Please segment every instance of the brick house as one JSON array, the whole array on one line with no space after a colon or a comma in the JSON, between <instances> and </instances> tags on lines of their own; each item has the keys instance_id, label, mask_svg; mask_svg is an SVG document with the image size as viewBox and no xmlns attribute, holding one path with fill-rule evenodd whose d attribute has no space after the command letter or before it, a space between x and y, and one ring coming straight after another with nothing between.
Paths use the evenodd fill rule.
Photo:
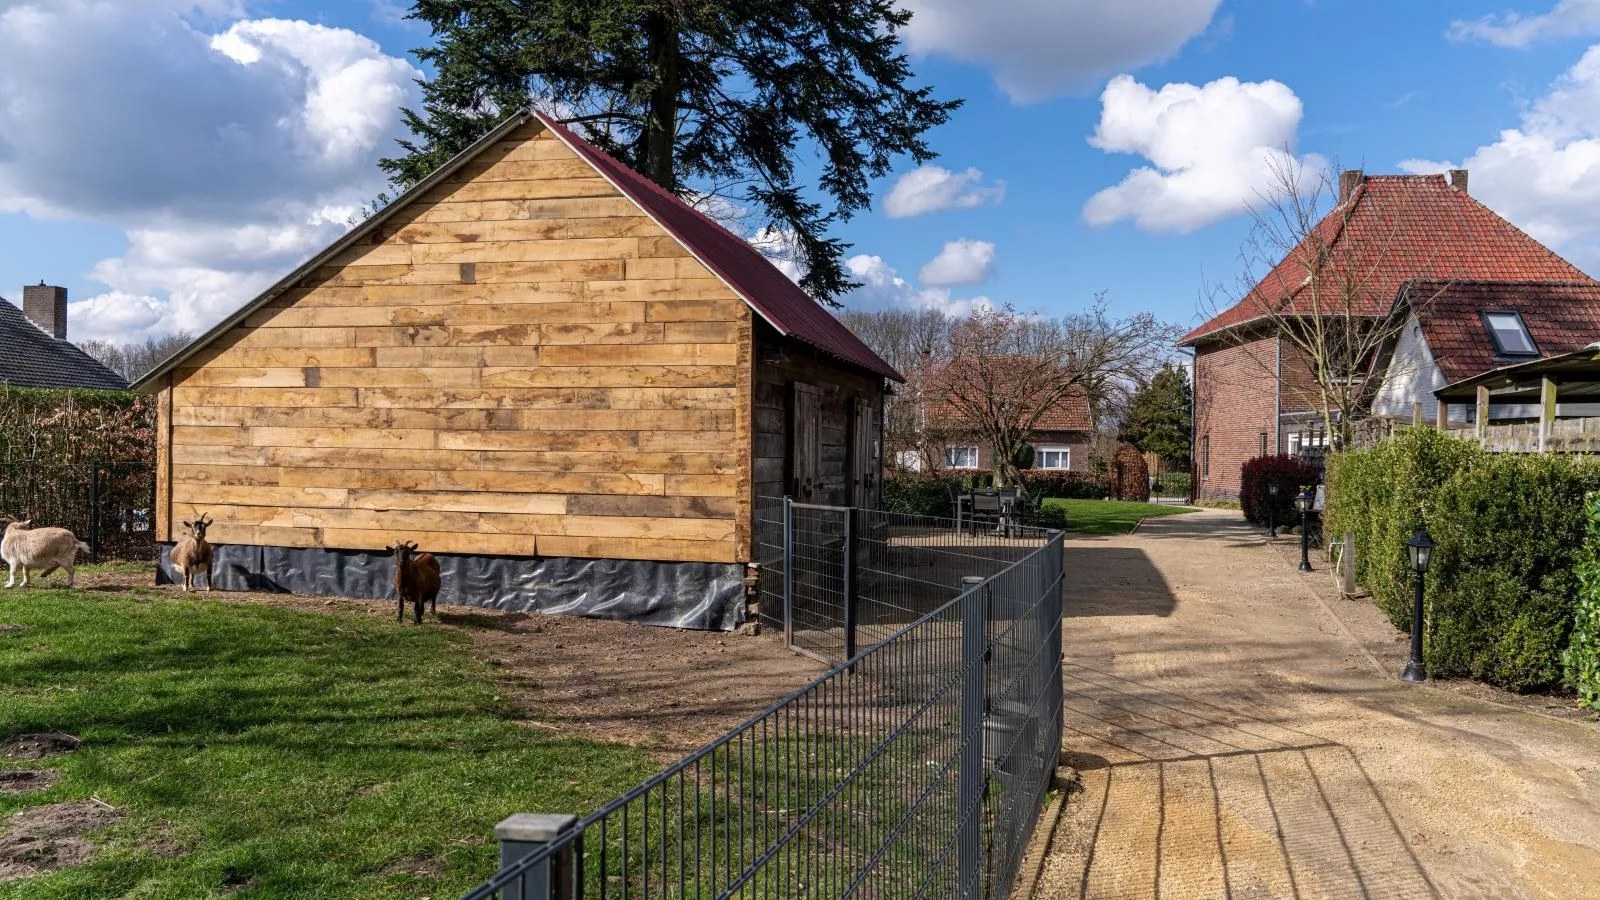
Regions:
<instances>
[{"instance_id":1,"label":"brick house","mask_svg":"<svg viewBox=\"0 0 1600 900\"><path fill-rule=\"evenodd\" d=\"M1087 394L1081 387L1074 386L1056 403L1042 413L1027 438L1034 451L1033 469L1044 471L1087 471L1089 467L1089 445L1093 432L1093 417ZM914 471L922 471L931 465L933 469L959 472L993 470L993 451L975 433L962 431L960 413L946 403L933 401L918 406L919 421L939 423L938 437L918 450L901 450L897 459L901 467Z\"/></svg>"},{"instance_id":2,"label":"brick house","mask_svg":"<svg viewBox=\"0 0 1600 900\"><path fill-rule=\"evenodd\" d=\"M1408 311L1406 287L1425 281L1594 285L1593 279L1470 196L1466 170L1455 170L1446 175L1369 176L1357 170L1341 173L1337 206L1315 227L1312 250L1329 279L1335 278L1330 260L1351 260L1363 269L1361 311L1377 323ZM1328 441L1318 408L1307 395L1316 382L1309 359L1276 331L1283 310L1292 311L1311 280L1300 252L1284 257L1243 299L1185 335L1178 344L1194 353L1194 498L1232 501L1239 496L1241 464L1264 453L1318 453ZM1456 305L1440 308L1447 317L1477 317ZM1373 371L1386 373L1392 358L1372 361ZM1382 394L1380 378L1372 380L1375 392ZM1393 395L1389 404L1410 402Z\"/></svg>"}]
</instances>

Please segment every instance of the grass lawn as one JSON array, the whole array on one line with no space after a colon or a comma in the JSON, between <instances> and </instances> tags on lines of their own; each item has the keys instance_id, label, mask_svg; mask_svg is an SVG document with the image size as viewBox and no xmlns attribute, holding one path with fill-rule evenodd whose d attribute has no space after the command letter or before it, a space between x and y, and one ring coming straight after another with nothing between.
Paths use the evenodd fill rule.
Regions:
<instances>
[{"instance_id":1,"label":"grass lawn","mask_svg":"<svg viewBox=\"0 0 1600 900\"><path fill-rule=\"evenodd\" d=\"M1194 508L1142 503L1102 500L1047 498L1042 501L1042 506L1060 508L1066 511L1068 533L1105 535L1130 533L1142 518L1194 512Z\"/></svg>"},{"instance_id":2,"label":"grass lawn","mask_svg":"<svg viewBox=\"0 0 1600 900\"><path fill-rule=\"evenodd\" d=\"M161 590L0 590L0 623L28 626L0 634L0 739L24 732L65 731L84 739L77 751L37 763L0 760L0 767L55 767L62 781L43 793L0 797L0 818L33 805L97 797L125 812L126 820L89 838L104 847L85 864L43 876L0 883L0 898L211 897L232 892L251 897L457 896L493 872L497 854L491 828L514 810L587 813L659 768L643 750L551 735L517 723L488 666L468 654L461 634L350 613L305 613L277 607L185 598Z\"/></svg>"}]
</instances>

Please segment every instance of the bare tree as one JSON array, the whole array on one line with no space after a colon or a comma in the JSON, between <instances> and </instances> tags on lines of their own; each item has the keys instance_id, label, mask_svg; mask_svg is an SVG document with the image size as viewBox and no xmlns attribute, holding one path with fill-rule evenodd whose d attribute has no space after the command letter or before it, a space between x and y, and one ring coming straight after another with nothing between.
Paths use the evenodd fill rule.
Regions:
<instances>
[{"instance_id":1,"label":"bare tree","mask_svg":"<svg viewBox=\"0 0 1600 900\"><path fill-rule=\"evenodd\" d=\"M1352 196L1358 183L1337 184L1337 165L1312 174L1290 154L1284 154L1272 164L1272 184L1252 210L1253 227L1241 250L1242 273L1235 287L1209 288L1203 307L1209 319L1237 307L1236 322L1219 336L1226 346L1236 348L1271 383L1277 383L1299 407L1314 412L1335 448L1349 444L1354 422L1364 415L1385 375L1397 374L1386 367L1388 352L1405 327L1405 317L1391 314L1396 298L1394 269L1407 263L1398 256L1399 232L1414 217L1375 194L1362 200L1365 207L1358 221ZM1429 302L1436 294L1407 298L1413 310Z\"/></svg>"},{"instance_id":2,"label":"bare tree","mask_svg":"<svg viewBox=\"0 0 1600 900\"><path fill-rule=\"evenodd\" d=\"M1010 308L982 310L955 324L950 331L950 362L928 377L927 397L948 408L952 421L990 447L997 485L1019 484L1020 476L1015 460L1041 418L1075 391L1085 392L1093 412L1133 389L1168 355L1178 330L1146 312L1117 320L1110 316L1102 295L1088 311L1053 320L1021 315Z\"/></svg>"},{"instance_id":3,"label":"bare tree","mask_svg":"<svg viewBox=\"0 0 1600 900\"><path fill-rule=\"evenodd\" d=\"M77 342L78 348L106 366L130 383L151 370L193 341L193 335L186 332L180 332L160 337L146 337L142 343L121 344L95 339L86 340Z\"/></svg>"},{"instance_id":4,"label":"bare tree","mask_svg":"<svg viewBox=\"0 0 1600 900\"><path fill-rule=\"evenodd\" d=\"M942 367L949 359L949 334L954 320L939 310L885 309L873 311L847 311L840 314L841 320L881 357L904 375L907 380L885 401L885 434L886 458L892 466L911 467L904 461L909 454L914 454L921 463L916 467L927 472L942 465L942 448L946 431L937 420L929 422L924 403L929 373Z\"/></svg>"}]
</instances>

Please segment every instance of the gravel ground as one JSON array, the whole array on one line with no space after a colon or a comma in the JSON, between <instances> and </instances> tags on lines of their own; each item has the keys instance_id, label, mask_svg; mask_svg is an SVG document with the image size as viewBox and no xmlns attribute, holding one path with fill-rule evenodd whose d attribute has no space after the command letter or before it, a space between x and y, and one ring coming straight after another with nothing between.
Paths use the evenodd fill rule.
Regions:
<instances>
[{"instance_id":1,"label":"gravel ground","mask_svg":"<svg viewBox=\"0 0 1600 900\"><path fill-rule=\"evenodd\" d=\"M1394 633L1368 604L1326 598L1333 590L1327 573L1298 574L1286 546L1270 547L1231 510L1147 521L1134 535L1071 541L1068 546L1068 617L1064 629L1068 760L1083 775L1083 789L1065 805L1035 897L1600 897L1600 732L1591 722L1537 714L1549 699L1512 699L1453 684L1416 689L1392 678Z\"/></svg>"}]
</instances>

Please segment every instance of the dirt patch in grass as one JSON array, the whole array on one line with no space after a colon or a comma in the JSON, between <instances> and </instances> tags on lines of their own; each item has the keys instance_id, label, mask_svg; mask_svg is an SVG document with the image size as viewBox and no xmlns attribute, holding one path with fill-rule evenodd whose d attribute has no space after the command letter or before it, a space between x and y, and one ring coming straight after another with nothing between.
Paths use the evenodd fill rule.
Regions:
<instances>
[{"instance_id":1,"label":"dirt patch in grass","mask_svg":"<svg viewBox=\"0 0 1600 900\"><path fill-rule=\"evenodd\" d=\"M11 795L20 795L38 792L48 789L59 781L59 772L53 769L21 769L0 771L0 794Z\"/></svg>"},{"instance_id":2,"label":"dirt patch in grass","mask_svg":"<svg viewBox=\"0 0 1600 900\"><path fill-rule=\"evenodd\" d=\"M693 749L756 714L826 671L820 663L787 650L778 636L684 630L586 618L501 611L441 604L437 623L429 616L422 627L455 628L471 636L474 653L501 672L507 698L526 713L525 724L554 732L636 745L671 758ZM391 620L395 614L393 601L298 596L270 593L220 591L186 595L193 599L272 604L306 612L357 611ZM157 599L183 595L177 586L150 587L154 577L143 573L99 572L80 581L98 590L122 590Z\"/></svg>"},{"instance_id":3,"label":"dirt patch in grass","mask_svg":"<svg viewBox=\"0 0 1600 900\"><path fill-rule=\"evenodd\" d=\"M81 741L75 736L58 732L20 734L0 742L0 753L9 759L22 760L34 760L55 757L75 750Z\"/></svg>"},{"instance_id":4,"label":"dirt patch in grass","mask_svg":"<svg viewBox=\"0 0 1600 900\"><path fill-rule=\"evenodd\" d=\"M29 626L17 624L10 624L0 623L0 635L24 632L28 630Z\"/></svg>"},{"instance_id":5,"label":"dirt patch in grass","mask_svg":"<svg viewBox=\"0 0 1600 900\"><path fill-rule=\"evenodd\" d=\"M441 860L429 855L424 855L393 860L380 870L380 874L387 876L396 875L406 875L419 880L429 880L442 876L444 869Z\"/></svg>"},{"instance_id":6,"label":"dirt patch in grass","mask_svg":"<svg viewBox=\"0 0 1600 900\"><path fill-rule=\"evenodd\" d=\"M82 837L111 826L123 817L120 812L102 803L89 800L44 805L23 810L11 816L4 833L0 835L0 882L32 876L81 864L93 854L96 845Z\"/></svg>"}]
</instances>

